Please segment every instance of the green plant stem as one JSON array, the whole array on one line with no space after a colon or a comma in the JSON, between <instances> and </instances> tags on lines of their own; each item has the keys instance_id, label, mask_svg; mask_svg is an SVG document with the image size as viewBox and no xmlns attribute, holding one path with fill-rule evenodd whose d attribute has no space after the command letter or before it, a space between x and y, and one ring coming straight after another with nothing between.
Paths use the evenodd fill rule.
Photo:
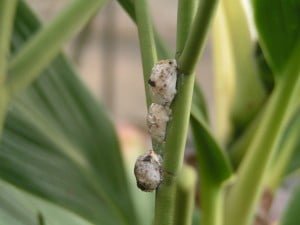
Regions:
<instances>
[{"instance_id":1,"label":"green plant stem","mask_svg":"<svg viewBox=\"0 0 300 225\"><path fill-rule=\"evenodd\" d=\"M191 1L185 1L185 4L179 2L178 14L177 35L185 35L187 38L187 42L179 59L179 70L186 75L179 74L177 82L177 94L173 104L172 105L172 116L173 118L168 125L166 142L164 152L164 161L163 166L164 172L164 180L157 191L156 196L155 216L154 223L156 225L168 225L172 224L174 210L176 178L182 165L184 151L188 128L195 77L194 72L195 66L190 64L186 65L180 63L183 55L192 52L188 57L195 65L196 63L205 39L207 28L211 19L213 8L215 1L206 1L198 7L198 11L193 23L191 31L187 30L192 21L183 21L180 17L192 20L193 16L183 16L184 11L182 6L186 4L192 4ZM181 48L185 42L184 38L177 38L181 43L177 43L177 47ZM200 31L197 27L201 27Z\"/></svg>"},{"instance_id":2,"label":"green plant stem","mask_svg":"<svg viewBox=\"0 0 300 225\"><path fill-rule=\"evenodd\" d=\"M264 113L265 107L259 112L254 120L252 120L251 124L249 124L247 129L238 140L236 140L230 148L229 151L229 155L231 159L232 163L235 168L237 168L243 159L246 152L247 148L253 140L253 138L260 123ZM292 99L291 108L285 117L284 121L283 122L283 129L286 129L286 127L295 112L298 110L299 104L300 89L299 89ZM276 156L273 163L276 167L277 161L276 163L277 157L280 161L284 160L283 158ZM274 176L274 173L272 168L269 175ZM280 78L277 83L281 82Z\"/></svg>"},{"instance_id":3,"label":"green plant stem","mask_svg":"<svg viewBox=\"0 0 300 225\"><path fill-rule=\"evenodd\" d=\"M178 58L181 54L184 48L189 34L191 29L192 23L194 19L196 12L197 7L199 3L198 1L192 0L179 0L178 2L177 23L177 30L176 39L177 37L176 44L176 55Z\"/></svg>"},{"instance_id":4,"label":"green plant stem","mask_svg":"<svg viewBox=\"0 0 300 225\"><path fill-rule=\"evenodd\" d=\"M224 198L223 189L216 185L212 183L207 183L209 184L203 185L200 187L203 188L199 191L206 194L201 195L202 211L201 209L202 215L201 220L201 224L208 225L222 225L224 221L223 220L223 200Z\"/></svg>"},{"instance_id":5,"label":"green plant stem","mask_svg":"<svg viewBox=\"0 0 300 225\"><path fill-rule=\"evenodd\" d=\"M279 186L293 154L299 145L300 111L300 110L298 110L290 122L290 126L287 127L288 131L286 131L287 133L286 138L284 138L283 143L278 146L279 147L283 149L277 150L279 152L272 164L272 165L269 171L269 176L267 179L266 185L267 185L269 189L275 192L276 190Z\"/></svg>"},{"instance_id":6,"label":"green plant stem","mask_svg":"<svg viewBox=\"0 0 300 225\"><path fill-rule=\"evenodd\" d=\"M103 4L106 0L75 0L49 24L43 27L17 54L11 61L9 65L9 75L6 84L13 95L22 90L36 79L40 73L54 58L59 52L63 44L77 32L96 12Z\"/></svg>"},{"instance_id":7,"label":"green plant stem","mask_svg":"<svg viewBox=\"0 0 300 225\"><path fill-rule=\"evenodd\" d=\"M189 120L191 105L195 76L192 75L184 77L181 81L179 81L178 94L176 98L172 112L173 118L168 125L167 136L164 152L164 159L163 168L165 172L164 176L164 180L160 187L157 191L156 199L155 214L155 225L167 225L171 224L173 212L176 182L176 177L181 167L183 160L184 149L186 140Z\"/></svg>"},{"instance_id":8,"label":"green plant stem","mask_svg":"<svg viewBox=\"0 0 300 225\"><path fill-rule=\"evenodd\" d=\"M191 167L186 165L184 165L178 177L177 183L176 194L175 210L174 217L174 225L191 225L192 223L192 218L194 206L195 189L196 185L196 174L195 170Z\"/></svg>"},{"instance_id":9,"label":"green plant stem","mask_svg":"<svg viewBox=\"0 0 300 225\"><path fill-rule=\"evenodd\" d=\"M245 158L238 172L238 178L229 195L229 204L226 208L227 210L225 224L228 225L246 225L250 224L257 202L262 191L265 177L277 145L282 129L281 129L289 112L293 107L293 99L295 92L296 94L300 87L299 65L298 61L300 52L300 40L294 52L284 74L282 74L284 78L275 89L273 94L268 104L265 112L251 144L250 145Z\"/></svg>"},{"instance_id":10,"label":"green plant stem","mask_svg":"<svg viewBox=\"0 0 300 225\"><path fill-rule=\"evenodd\" d=\"M195 68L201 53L202 47L207 35L207 31L211 22L212 16L218 1L216 0L204 0L200 1L195 18L195 20L190 31L184 48L182 53L179 58L178 64L181 72L186 75L192 74L195 70Z\"/></svg>"},{"instance_id":11,"label":"green plant stem","mask_svg":"<svg viewBox=\"0 0 300 225\"><path fill-rule=\"evenodd\" d=\"M156 45L155 44L152 23L149 15L147 1L145 0L136 0L134 1L136 20L137 24L140 43L140 47L141 51L143 68L144 77L144 81L146 96L147 105L148 107L151 103L151 97L149 92L148 81L153 65L156 63L157 59Z\"/></svg>"}]
</instances>

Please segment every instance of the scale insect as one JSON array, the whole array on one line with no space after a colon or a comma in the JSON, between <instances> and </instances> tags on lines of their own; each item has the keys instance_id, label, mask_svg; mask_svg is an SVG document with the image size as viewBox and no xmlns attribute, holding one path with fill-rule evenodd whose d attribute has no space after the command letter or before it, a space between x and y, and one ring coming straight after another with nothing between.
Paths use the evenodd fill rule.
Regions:
<instances>
[{"instance_id":1,"label":"scale insect","mask_svg":"<svg viewBox=\"0 0 300 225\"><path fill-rule=\"evenodd\" d=\"M136 178L138 188L139 188L143 191L147 192L151 192L157 189L162 181L162 160L161 156L157 154L152 150L151 150L145 154L138 157L136 161L134 169L134 173Z\"/></svg>"},{"instance_id":2,"label":"scale insect","mask_svg":"<svg viewBox=\"0 0 300 225\"><path fill-rule=\"evenodd\" d=\"M166 135L167 124L170 119L171 111L171 110L168 106L164 106L154 103L152 103L149 108L149 111L147 116L147 120L148 130L150 134L153 139L160 143L164 142Z\"/></svg>"},{"instance_id":3,"label":"scale insect","mask_svg":"<svg viewBox=\"0 0 300 225\"><path fill-rule=\"evenodd\" d=\"M156 63L152 69L152 70L148 83L150 85L152 93L153 101L154 102L161 105L165 105L169 106L172 102L174 98L177 91L176 92L177 73L178 69L177 67L177 63L175 59L169 59L165 60L162 60Z\"/></svg>"}]
</instances>

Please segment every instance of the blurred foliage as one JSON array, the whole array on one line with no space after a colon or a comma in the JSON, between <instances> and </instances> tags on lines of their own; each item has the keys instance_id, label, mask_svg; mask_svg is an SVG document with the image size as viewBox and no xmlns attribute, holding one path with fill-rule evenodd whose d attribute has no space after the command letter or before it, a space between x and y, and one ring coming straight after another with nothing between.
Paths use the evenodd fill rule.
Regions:
<instances>
[{"instance_id":1,"label":"blurred foliage","mask_svg":"<svg viewBox=\"0 0 300 225\"><path fill-rule=\"evenodd\" d=\"M13 184L18 187L74 212L95 224L142 224L143 222L137 222L137 217L128 188L128 184L117 138L113 126L102 108L91 96L83 85L66 59L61 54L44 71L38 80L12 102L6 120L0 148L0 174L1 178ZM20 1L18 7L15 22L12 44L13 55L20 50L26 41L38 30L40 26L36 18L24 2Z\"/></svg>"}]
</instances>

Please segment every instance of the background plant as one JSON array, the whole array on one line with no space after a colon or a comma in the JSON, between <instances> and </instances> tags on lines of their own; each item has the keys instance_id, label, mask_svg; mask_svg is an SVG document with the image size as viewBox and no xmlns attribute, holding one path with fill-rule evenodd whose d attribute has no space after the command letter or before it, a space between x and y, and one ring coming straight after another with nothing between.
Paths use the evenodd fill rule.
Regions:
<instances>
[{"instance_id":1,"label":"background plant","mask_svg":"<svg viewBox=\"0 0 300 225\"><path fill-rule=\"evenodd\" d=\"M248 26L241 2L236 0L216 1L178 0L177 45L172 56L166 51L162 40L153 25L146 1L138 0L133 1L119 0L124 9L137 25L141 49L146 93L148 106L150 101L146 83L152 67L157 60L176 57L179 65L178 93L172 106L173 118L168 127L166 144L161 147L164 154L164 170L168 172L163 183L156 192L155 209L143 211L148 203L132 195L115 131L102 106L97 103L81 83L72 67L65 57L59 53L61 46L87 22L105 2L101 0L74 0L50 23L42 26L23 0L0 0L0 128L2 132L0 151L1 202L0 223L9 224L151 224L154 211L154 225L191 224L194 209L201 212L200 222L194 221L205 225L247 225L254 221L258 204L264 189L274 194L286 176L299 171L299 109L300 79L299 74L300 34L299 1L252 0L260 53L254 55L255 45L251 40ZM225 93L217 89L217 120L216 136L212 133L200 88L195 83L195 68L200 57L210 24L213 28L214 56L217 87L227 87ZM193 134L198 163L196 170L182 163L189 123ZM297 223L299 219L297 214L299 193L298 188L280 223L284 225ZM194 206L196 176L200 177L201 209Z\"/></svg>"}]
</instances>

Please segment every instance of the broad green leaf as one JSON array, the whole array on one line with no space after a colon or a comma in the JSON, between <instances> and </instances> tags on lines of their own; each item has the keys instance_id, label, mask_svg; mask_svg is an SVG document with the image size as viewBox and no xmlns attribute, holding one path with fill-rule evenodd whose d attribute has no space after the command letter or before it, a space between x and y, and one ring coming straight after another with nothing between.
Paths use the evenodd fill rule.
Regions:
<instances>
[{"instance_id":1,"label":"broad green leaf","mask_svg":"<svg viewBox=\"0 0 300 225\"><path fill-rule=\"evenodd\" d=\"M201 209L205 212L201 220L201 224L214 224L219 223L216 221L222 221L223 216L223 210L222 203L224 195L222 186L228 182L232 176L232 170L229 162L226 156L224 151L220 148L218 144L212 135L206 122L204 114L201 109L195 110L195 107L192 107L191 115L190 119L191 125L198 161L198 170L200 179L201 187L200 191L201 199Z\"/></svg>"},{"instance_id":2,"label":"broad green leaf","mask_svg":"<svg viewBox=\"0 0 300 225\"><path fill-rule=\"evenodd\" d=\"M232 174L232 172L230 164L225 153L221 148L211 133L208 123L208 118L204 100L201 90L197 87L195 87L193 95L193 104L191 110L191 115L190 120L196 149L198 156L201 173L207 174L207 178L212 178L214 183L218 184L230 178Z\"/></svg>"},{"instance_id":3,"label":"broad green leaf","mask_svg":"<svg viewBox=\"0 0 300 225\"><path fill-rule=\"evenodd\" d=\"M35 224L40 225L42 221L43 223L51 225L92 225L81 218L74 214L62 208L35 197L27 193L21 191L5 182L1 181L0 182L0 225L31 225Z\"/></svg>"},{"instance_id":4,"label":"broad green leaf","mask_svg":"<svg viewBox=\"0 0 300 225\"><path fill-rule=\"evenodd\" d=\"M196 82L195 81L194 88L192 102L192 107L191 111L195 114L202 115L204 120L207 121L208 121L208 113L206 107L206 105L205 101L204 96L200 87L198 83Z\"/></svg>"},{"instance_id":5,"label":"broad green leaf","mask_svg":"<svg viewBox=\"0 0 300 225\"><path fill-rule=\"evenodd\" d=\"M92 0L88 1L82 0L74 0L48 24L40 28L24 45L20 51L12 57L9 63L8 70L9 75L6 80L5 85L8 87L10 94L14 95L25 88L33 82L43 70L58 54L63 44L80 29L101 6L106 1L102 0Z\"/></svg>"},{"instance_id":6,"label":"broad green leaf","mask_svg":"<svg viewBox=\"0 0 300 225\"><path fill-rule=\"evenodd\" d=\"M102 108L91 96L82 84L66 59L60 54L43 73L38 80L17 98L10 107L4 129L0 149L0 177L10 183L33 194L66 208L95 224L107 225L128 224L142 224L137 222L135 211L129 192L125 171L116 134L110 121ZM19 1L15 22L12 45L14 55L40 26L36 18L24 3Z\"/></svg>"},{"instance_id":7,"label":"broad green leaf","mask_svg":"<svg viewBox=\"0 0 300 225\"><path fill-rule=\"evenodd\" d=\"M294 191L292 195L290 196L290 200L281 220L280 225L294 225L299 224L300 218L299 209L300 211L300 186L298 186Z\"/></svg>"},{"instance_id":8,"label":"broad green leaf","mask_svg":"<svg viewBox=\"0 0 300 225\"><path fill-rule=\"evenodd\" d=\"M205 123L201 117L193 114L191 116L191 125L194 137L194 140L199 162L200 169L202 170L202 173L206 173L206 178L211 179L214 183L219 184L217 183L222 183L227 180L232 176L232 171L228 160L226 156L225 157L225 152L221 149L213 137Z\"/></svg>"},{"instance_id":9,"label":"broad green leaf","mask_svg":"<svg viewBox=\"0 0 300 225\"><path fill-rule=\"evenodd\" d=\"M259 41L262 47L264 54L272 69L275 74L283 74L281 73L286 65L289 58L297 42L300 38L300 0L253 0L254 15L257 29L259 36Z\"/></svg>"}]
</instances>

